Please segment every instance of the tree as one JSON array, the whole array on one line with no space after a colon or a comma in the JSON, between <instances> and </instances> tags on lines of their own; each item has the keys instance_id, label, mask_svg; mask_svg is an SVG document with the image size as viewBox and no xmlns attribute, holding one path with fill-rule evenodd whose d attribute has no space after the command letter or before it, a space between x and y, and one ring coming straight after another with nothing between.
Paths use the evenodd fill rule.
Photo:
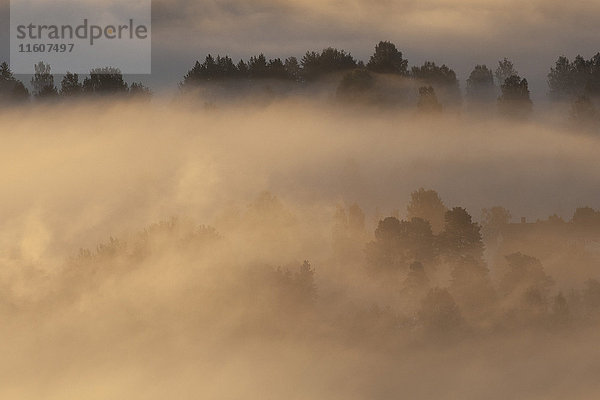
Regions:
<instances>
[{"instance_id":1,"label":"tree","mask_svg":"<svg viewBox=\"0 0 600 400\"><path fill-rule=\"evenodd\" d=\"M238 75L238 76L243 78L247 78L248 76L248 65L242 60L241 59L237 65Z\"/></svg>"},{"instance_id":2,"label":"tree","mask_svg":"<svg viewBox=\"0 0 600 400\"><path fill-rule=\"evenodd\" d=\"M410 265L415 262L419 262L425 265L430 265L436 256L435 241L429 222L419 218L414 218L409 221L401 221L394 217L389 217L380 221L375 232L375 241L369 243L366 249L367 263L371 271L378 272L392 272L407 271Z\"/></svg>"},{"instance_id":3,"label":"tree","mask_svg":"<svg viewBox=\"0 0 600 400\"><path fill-rule=\"evenodd\" d=\"M303 75L308 79L315 79L323 75L332 73L354 69L357 67L357 63L350 53L330 47L325 49L320 53L314 52L307 52L302 59L301 63L303 70Z\"/></svg>"},{"instance_id":4,"label":"tree","mask_svg":"<svg viewBox=\"0 0 600 400\"><path fill-rule=\"evenodd\" d=\"M445 214L447 209L437 192L434 190L426 190L423 188L419 188L418 190L411 193L411 199L407 207L407 214L409 219L416 218L421 218L430 222L434 233L438 233L443 229L445 222Z\"/></svg>"},{"instance_id":5,"label":"tree","mask_svg":"<svg viewBox=\"0 0 600 400\"><path fill-rule=\"evenodd\" d=\"M576 93L580 92L581 88L577 88L575 82L575 68L574 64L571 64L567 57L562 56L555 62L555 67L551 69L548 75L548 84L550 88L550 95L552 98L562 100L570 97Z\"/></svg>"},{"instance_id":6,"label":"tree","mask_svg":"<svg viewBox=\"0 0 600 400\"><path fill-rule=\"evenodd\" d=\"M58 92L54 84L54 78L51 72L51 66L40 61L40 62L34 65L35 74L31 80L33 91L34 96L38 98L51 98L57 96Z\"/></svg>"},{"instance_id":7,"label":"tree","mask_svg":"<svg viewBox=\"0 0 600 400\"><path fill-rule=\"evenodd\" d=\"M403 54L396 47L393 43L386 41L381 41L377 46L376 44L375 52L371 57L367 65L367 69L374 72L396 74L404 76L408 76L408 61L403 58Z\"/></svg>"},{"instance_id":8,"label":"tree","mask_svg":"<svg viewBox=\"0 0 600 400\"><path fill-rule=\"evenodd\" d=\"M439 102L436 95L433 87L430 86L426 87L419 87L419 97L417 105L417 108L420 113L438 113L442 111L442 106Z\"/></svg>"},{"instance_id":9,"label":"tree","mask_svg":"<svg viewBox=\"0 0 600 400\"><path fill-rule=\"evenodd\" d=\"M101 95L111 95L126 94L128 90L128 86L124 81L121 72L118 68L108 67L98 68L90 70L90 76L85 79L83 83L83 89L85 93Z\"/></svg>"},{"instance_id":10,"label":"tree","mask_svg":"<svg viewBox=\"0 0 600 400\"><path fill-rule=\"evenodd\" d=\"M202 64L197 60L194 66L184 77L184 81L179 85L184 88L188 87L192 87L204 82L220 81L233 78L240 75L240 69L235 65L230 57L226 55L222 57L218 54L216 59L209 53Z\"/></svg>"},{"instance_id":11,"label":"tree","mask_svg":"<svg viewBox=\"0 0 600 400\"><path fill-rule=\"evenodd\" d=\"M488 102L494 99L495 95L495 86L492 71L484 65L476 65L467 80L467 97L474 102Z\"/></svg>"},{"instance_id":12,"label":"tree","mask_svg":"<svg viewBox=\"0 0 600 400\"><path fill-rule=\"evenodd\" d=\"M299 82L301 79L301 73L302 73L300 65L296 57L290 57L285 60L284 66L288 76L293 80Z\"/></svg>"},{"instance_id":13,"label":"tree","mask_svg":"<svg viewBox=\"0 0 600 400\"><path fill-rule=\"evenodd\" d=\"M598 53L588 60L579 55L571 63L568 58L563 56L559 57L554 66L550 71L548 75L548 83L550 90L550 95L553 99L560 100L572 100L582 96L591 97L595 97L600 95L600 53Z\"/></svg>"},{"instance_id":14,"label":"tree","mask_svg":"<svg viewBox=\"0 0 600 400\"><path fill-rule=\"evenodd\" d=\"M238 70L229 56L225 55L224 57L218 56L216 60L217 74L218 79L230 79L236 77Z\"/></svg>"},{"instance_id":15,"label":"tree","mask_svg":"<svg viewBox=\"0 0 600 400\"><path fill-rule=\"evenodd\" d=\"M482 262L483 258L484 245L482 240L481 229L479 225L471 220L473 219L464 208L456 207L446 212L444 230L439 236L440 249L449 261L470 262Z\"/></svg>"},{"instance_id":16,"label":"tree","mask_svg":"<svg viewBox=\"0 0 600 400\"><path fill-rule=\"evenodd\" d=\"M139 82L135 83L136 82L132 83L129 89L129 94L133 97L137 98L138 99L148 100L152 97L152 93L151 89Z\"/></svg>"},{"instance_id":17,"label":"tree","mask_svg":"<svg viewBox=\"0 0 600 400\"><path fill-rule=\"evenodd\" d=\"M83 85L84 84L80 83L78 74L74 74L69 72L67 72L63 78L61 82L61 87L60 94L63 96L76 96L80 95L83 91Z\"/></svg>"},{"instance_id":18,"label":"tree","mask_svg":"<svg viewBox=\"0 0 600 400\"><path fill-rule=\"evenodd\" d=\"M512 76L518 76L518 72L516 71L512 62L506 58L498 62L498 66L495 72L495 76L497 80L498 85L503 85L508 78Z\"/></svg>"},{"instance_id":19,"label":"tree","mask_svg":"<svg viewBox=\"0 0 600 400\"><path fill-rule=\"evenodd\" d=\"M527 80L516 75L512 75L504 81L501 87L502 93L498 100L498 105L500 113L506 116L516 118L526 118L532 113L532 102L530 98L530 94Z\"/></svg>"},{"instance_id":20,"label":"tree","mask_svg":"<svg viewBox=\"0 0 600 400\"><path fill-rule=\"evenodd\" d=\"M248 76L252 79L257 79L268 78L269 72L266 57L261 53L260 55L251 57L248 63Z\"/></svg>"},{"instance_id":21,"label":"tree","mask_svg":"<svg viewBox=\"0 0 600 400\"><path fill-rule=\"evenodd\" d=\"M290 79L290 76L287 71L284 64L279 57L275 59L270 59L267 65L267 77L271 79L280 79L284 80L286 79Z\"/></svg>"},{"instance_id":22,"label":"tree","mask_svg":"<svg viewBox=\"0 0 600 400\"><path fill-rule=\"evenodd\" d=\"M20 103L29 100L29 93L23 84L15 78L7 63L3 62L0 66L0 102L7 102Z\"/></svg>"},{"instance_id":23,"label":"tree","mask_svg":"<svg viewBox=\"0 0 600 400\"><path fill-rule=\"evenodd\" d=\"M460 102L460 98L461 98L458 80L454 71L445 65L439 66L430 61L426 61L422 66L418 67L416 66L412 67L411 72L412 77L429 86L431 86L450 102Z\"/></svg>"}]
</instances>

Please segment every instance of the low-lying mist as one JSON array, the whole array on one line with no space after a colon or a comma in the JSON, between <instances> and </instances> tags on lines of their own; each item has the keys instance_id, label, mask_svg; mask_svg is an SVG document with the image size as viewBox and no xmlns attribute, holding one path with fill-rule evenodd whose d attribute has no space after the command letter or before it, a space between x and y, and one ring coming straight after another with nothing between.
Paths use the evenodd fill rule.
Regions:
<instances>
[{"instance_id":1,"label":"low-lying mist","mask_svg":"<svg viewBox=\"0 0 600 400\"><path fill-rule=\"evenodd\" d=\"M269 104L201 105L186 103L71 103L8 109L1 112L0 197L0 354L0 397L10 399L282 399L506 399L591 399L600 396L598 334L600 296L597 215L572 218L577 207L600 207L600 173L596 170L600 137L575 132L550 113L523 122L453 113L429 115L356 107L339 107L322 100L311 102L288 99ZM444 205L418 213L414 203L433 196L434 188ZM499 226L484 211L499 205L511 211Z\"/></svg>"}]
</instances>

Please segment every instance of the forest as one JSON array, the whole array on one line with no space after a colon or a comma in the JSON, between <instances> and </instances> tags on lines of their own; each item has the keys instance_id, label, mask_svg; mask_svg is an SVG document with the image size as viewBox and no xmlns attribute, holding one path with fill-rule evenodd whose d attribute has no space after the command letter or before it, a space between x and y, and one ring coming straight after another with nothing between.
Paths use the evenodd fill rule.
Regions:
<instances>
[{"instance_id":1,"label":"forest","mask_svg":"<svg viewBox=\"0 0 600 400\"><path fill-rule=\"evenodd\" d=\"M394 43L382 40L375 47L374 53L366 63L356 59L348 52L330 47L319 51L309 51L299 59L295 57L267 59L263 53L235 63L228 55L206 56L203 62L197 61L179 83L179 94L204 98L205 104L212 106L232 98L263 97L276 98L292 95L314 96L317 88L324 88L334 98L341 102L382 107L416 108L421 113L441 112L445 109L453 111L464 109L469 112L493 111L505 117L525 119L531 115L533 107L527 79L519 75L513 63L506 58L500 60L495 68L484 65L475 65L462 88L453 69L446 65L429 61L410 67L408 61ZM126 83L118 68L104 67L91 70L88 76L81 79L78 74L66 73L58 84L51 72L51 66L40 62L35 67L35 74L31 79L31 92L14 76L6 62L0 65L0 97L4 103L24 103L31 99L46 100L84 96L126 95L147 100L152 96L152 90L140 82ZM561 55L547 73L548 97L551 101L568 104L570 120L581 127L596 129L598 125L597 99L600 95L600 52L587 59L579 55L572 61Z\"/></svg>"}]
</instances>

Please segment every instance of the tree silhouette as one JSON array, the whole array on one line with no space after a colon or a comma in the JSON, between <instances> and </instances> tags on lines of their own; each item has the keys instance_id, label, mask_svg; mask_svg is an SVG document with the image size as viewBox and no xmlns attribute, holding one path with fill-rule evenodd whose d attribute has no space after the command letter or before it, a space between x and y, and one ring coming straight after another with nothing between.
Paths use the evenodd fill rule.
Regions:
<instances>
[{"instance_id":1,"label":"tree silhouette","mask_svg":"<svg viewBox=\"0 0 600 400\"><path fill-rule=\"evenodd\" d=\"M244 60L240 60L236 67L238 71L238 73L237 75L242 78L247 78L248 76L248 67L247 63L244 62Z\"/></svg>"},{"instance_id":2,"label":"tree silhouette","mask_svg":"<svg viewBox=\"0 0 600 400\"><path fill-rule=\"evenodd\" d=\"M423 188L419 188L418 190L411 193L411 199L407 207L407 214L409 219L416 218L421 218L430 222L434 233L438 233L442 231L445 223L445 214L447 209L436 190L427 190Z\"/></svg>"},{"instance_id":3,"label":"tree silhouette","mask_svg":"<svg viewBox=\"0 0 600 400\"><path fill-rule=\"evenodd\" d=\"M467 97L473 102L488 102L493 100L496 96L493 75L491 70L484 65L476 65L467 80Z\"/></svg>"},{"instance_id":4,"label":"tree silhouette","mask_svg":"<svg viewBox=\"0 0 600 400\"><path fill-rule=\"evenodd\" d=\"M550 90L550 95L553 99L560 100L571 100L583 96L595 97L600 95L600 53L598 53L588 60L579 55L571 63L568 58L563 56L559 57L554 66L550 71L548 75L548 83Z\"/></svg>"},{"instance_id":5,"label":"tree silhouette","mask_svg":"<svg viewBox=\"0 0 600 400\"><path fill-rule=\"evenodd\" d=\"M444 230L439 236L439 241L441 252L448 260L458 262L474 262L478 263L482 262L483 258L484 245L482 240L481 229L479 225L471 220L473 219L464 208L458 207L454 207L453 209L446 212Z\"/></svg>"},{"instance_id":6,"label":"tree silhouette","mask_svg":"<svg viewBox=\"0 0 600 400\"><path fill-rule=\"evenodd\" d=\"M4 102L21 103L27 101L29 98L29 93L23 84L15 78L7 63L3 62L0 66L0 101Z\"/></svg>"},{"instance_id":7,"label":"tree silhouette","mask_svg":"<svg viewBox=\"0 0 600 400\"><path fill-rule=\"evenodd\" d=\"M148 100L152 97L152 91L146 86L139 82L135 82L130 85L129 92L129 94L137 99Z\"/></svg>"},{"instance_id":8,"label":"tree silhouette","mask_svg":"<svg viewBox=\"0 0 600 400\"><path fill-rule=\"evenodd\" d=\"M519 76L518 72L516 71L512 62L506 58L498 62L498 66L495 72L495 75L498 85L503 85L507 79L513 76Z\"/></svg>"},{"instance_id":9,"label":"tree silhouette","mask_svg":"<svg viewBox=\"0 0 600 400\"><path fill-rule=\"evenodd\" d=\"M290 57L285 60L284 66L288 77L293 80L299 82L302 78L301 73L302 75L302 70L300 65L296 57Z\"/></svg>"},{"instance_id":10,"label":"tree silhouette","mask_svg":"<svg viewBox=\"0 0 600 400\"><path fill-rule=\"evenodd\" d=\"M520 118L526 118L532 113L532 102L530 98L530 94L527 80L516 75L512 75L504 81L501 87L502 93L498 100L498 106L501 114L509 117Z\"/></svg>"},{"instance_id":11,"label":"tree silhouette","mask_svg":"<svg viewBox=\"0 0 600 400\"><path fill-rule=\"evenodd\" d=\"M219 54L216 59L209 53L202 64L197 60L194 66L184 77L184 79L181 85L185 87L197 85L201 82L209 82L232 77L239 71L228 56L222 57Z\"/></svg>"},{"instance_id":12,"label":"tree silhouette","mask_svg":"<svg viewBox=\"0 0 600 400\"><path fill-rule=\"evenodd\" d=\"M580 92L583 87L577 88L575 83L576 79L575 78L576 70L575 63L571 64L567 57L562 56L556 61L554 69L552 68L548 75L548 84L550 88L550 95L555 99L566 99Z\"/></svg>"},{"instance_id":13,"label":"tree silhouette","mask_svg":"<svg viewBox=\"0 0 600 400\"><path fill-rule=\"evenodd\" d=\"M301 63L303 70L303 75L308 79L314 79L326 74L353 69L357 68L357 63L350 53L330 47L325 49L320 53L314 52L307 52L302 59Z\"/></svg>"},{"instance_id":14,"label":"tree silhouette","mask_svg":"<svg viewBox=\"0 0 600 400\"><path fill-rule=\"evenodd\" d=\"M83 85L84 84L80 83L78 74L74 74L67 72L63 78L61 82L61 86L60 93L63 96L76 96L80 95L83 91Z\"/></svg>"},{"instance_id":15,"label":"tree silhouette","mask_svg":"<svg viewBox=\"0 0 600 400\"><path fill-rule=\"evenodd\" d=\"M428 221L418 218L414 218L409 221L401 221L394 217L388 217L379 222L375 235L375 241L369 243L366 249L367 263L370 270L374 272L406 272L412 263L419 262L425 265L431 264L436 256L435 239Z\"/></svg>"},{"instance_id":16,"label":"tree silhouette","mask_svg":"<svg viewBox=\"0 0 600 400\"><path fill-rule=\"evenodd\" d=\"M270 79L280 79L284 80L287 79L291 79L286 69L284 63L278 58L269 60L267 67L268 72L267 77Z\"/></svg>"},{"instance_id":17,"label":"tree silhouette","mask_svg":"<svg viewBox=\"0 0 600 400\"><path fill-rule=\"evenodd\" d=\"M118 68L108 67L98 68L90 70L90 76L85 79L83 83L83 89L85 93L101 95L111 95L126 94L128 90L128 86L124 81L121 72Z\"/></svg>"},{"instance_id":18,"label":"tree silhouette","mask_svg":"<svg viewBox=\"0 0 600 400\"><path fill-rule=\"evenodd\" d=\"M427 85L432 87L439 92L441 96L449 101L455 103L460 102L461 97L458 80L454 71L444 64L444 65L439 66L430 61L426 61L421 67L413 66L411 70L412 77Z\"/></svg>"},{"instance_id":19,"label":"tree silhouette","mask_svg":"<svg viewBox=\"0 0 600 400\"><path fill-rule=\"evenodd\" d=\"M252 79L261 79L269 77L269 71L266 58L263 53L259 55L251 57L248 63L248 76Z\"/></svg>"},{"instance_id":20,"label":"tree silhouette","mask_svg":"<svg viewBox=\"0 0 600 400\"><path fill-rule=\"evenodd\" d=\"M54 78L51 72L51 66L40 61L40 62L34 65L35 74L31 80L31 82L33 89L33 93L35 97L40 99L49 98L53 98L57 96L58 92L54 84Z\"/></svg>"},{"instance_id":21,"label":"tree silhouette","mask_svg":"<svg viewBox=\"0 0 600 400\"><path fill-rule=\"evenodd\" d=\"M375 52L371 57L367 65L367 69L374 72L396 74L404 76L408 76L408 61L403 58L403 54L396 47L393 43L386 41L381 41L377 46L376 44Z\"/></svg>"}]
</instances>

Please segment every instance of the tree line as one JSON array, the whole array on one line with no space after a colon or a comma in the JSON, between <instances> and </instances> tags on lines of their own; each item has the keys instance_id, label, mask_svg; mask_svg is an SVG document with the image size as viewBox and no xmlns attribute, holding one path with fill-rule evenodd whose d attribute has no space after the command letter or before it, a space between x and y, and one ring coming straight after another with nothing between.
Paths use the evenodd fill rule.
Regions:
<instances>
[{"instance_id":1,"label":"tree line","mask_svg":"<svg viewBox=\"0 0 600 400\"><path fill-rule=\"evenodd\" d=\"M6 62L0 64L0 102L23 103L29 101L32 96L37 100L48 100L62 98L74 98L82 96L99 95L126 95L136 97L149 98L152 91L141 83L135 82L130 85L126 83L119 68L107 67L92 69L87 77L81 79L79 75L67 72L63 77L58 88L55 83L55 78L51 71L51 65L40 62L34 66L35 73L31 79L31 93L21 81L17 80Z\"/></svg>"},{"instance_id":2,"label":"tree line","mask_svg":"<svg viewBox=\"0 0 600 400\"><path fill-rule=\"evenodd\" d=\"M360 99L375 91L376 77L381 74L394 75L414 82L418 89L418 108L423 111L440 111L444 102L449 106L460 104L463 98L455 71L446 65L428 61L419 66L411 67L401 51L391 41L381 41L376 46L373 54L367 63L356 59L349 52L330 47L318 52L309 50L299 61L296 57L267 59L263 53L235 63L228 55L206 56L203 62L197 61L185 75L179 85L180 89L185 92L205 84L242 81L257 82L268 80L287 82L302 85L317 81L322 78L334 74L342 74L336 93L342 99ZM36 98L47 98L85 94L122 94L128 92L138 95L150 96L150 90L140 83L126 84L119 69L109 67L94 69L82 81L77 74L67 73L63 78L58 89L55 85L50 66L40 62L35 67L35 74L31 81L32 93L20 82L15 79L7 64L3 63L0 68L0 98L5 100L24 101L32 95ZM495 71L485 65L475 65L466 82L465 100L470 104L483 104L496 103L503 114L524 117L532 112L532 103L527 79L520 75L510 60L504 58L498 62ZM547 75L550 97L555 100L571 102L573 115L579 119L596 117L595 101L600 97L600 52L587 60L579 55L572 61L561 55ZM438 98L439 92L443 92L445 101L441 102Z\"/></svg>"},{"instance_id":3,"label":"tree line","mask_svg":"<svg viewBox=\"0 0 600 400\"><path fill-rule=\"evenodd\" d=\"M380 219L372 239L364 246L364 268L370 277L381 282L383 286L417 302L419 323L434 331L448 331L469 325L484 326L490 322L504 327L529 326L565 326L600 317L600 281L592 277L586 281L583 290L557 291L555 280L547 273L540 259L527 254L528 243L522 236L510 237L510 212L501 206L482 210L483 218L481 224L474 221L466 209L459 207L447 208L436 191L421 188L411 194L406 220L396 215ZM357 233L365 230L364 214L356 204L347 210L338 210L333 239L338 261L344 266L360 257L352 250L365 242L365 236ZM584 241L596 239L600 234L600 211L587 207L579 207L570 222L566 222L555 216L531 225L552 224L552 230L565 239L569 232L576 231ZM492 261L483 256L485 247L515 239L520 250L502 254ZM432 277L446 270L450 279L447 285L440 286ZM493 278L490 272L490 266L498 271Z\"/></svg>"}]
</instances>

